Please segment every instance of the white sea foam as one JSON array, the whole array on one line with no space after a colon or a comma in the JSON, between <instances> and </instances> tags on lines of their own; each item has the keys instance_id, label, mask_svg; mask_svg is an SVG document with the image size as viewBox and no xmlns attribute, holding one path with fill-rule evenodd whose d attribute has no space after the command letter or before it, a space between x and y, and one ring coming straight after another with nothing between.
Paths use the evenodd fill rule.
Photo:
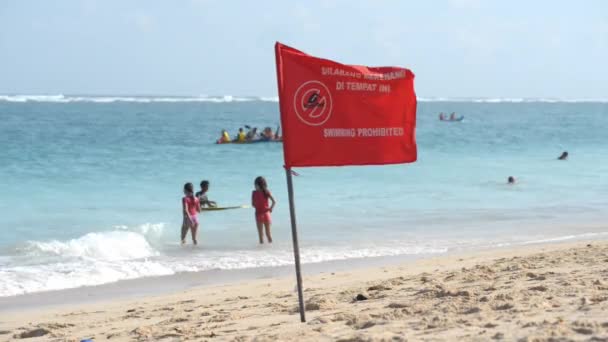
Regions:
<instances>
[{"instance_id":1,"label":"white sea foam","mask_svg":"<svg viewBox=\"0 0 608 342\"><path fill-rule=\"evenodd\" d=\"M83 258L104 261L119 261L153 257L160 254L153 249L143 235L134 232L114 231L109 232L97 233L89 233L79 238L66 241L60 241L54 240L46 242L29 241L23 249L24 255L33 257L56 256L64 258Z\"/></svg>"},{"instance_id":2,"label":"white sea foam","mask_svg":"<svg viewBox=\"0 0 608 342\"><path fill-rule=\"evenodd\" d=\"M478 103L608 103L608 99L593 98L573 99L547 98L456 98L434 97L428 98L422 97L418 97L418 102L455 102Z\"/></svg>"},{"instance_id":3,"label":"white sea foam","mask_svg":"<svg viewBox=\"0 0 608 342\"><path fill-rule=\"evenodd\" d=\"M587 233L572 235L559 236L557 237L541 239L526 241L521 244L539 244L572 240L590 239L597 238L603 236L608 235L608 232L598 232L596 233Z\"/></svg>"},{"instance_id":4,"label":"white sea foam","mask_svg":"<svg viewBox=\"0 0 608 342\"><path fill-rule=\"evenodd\" d=\"M154 276L171 275L176 273L212 270L230 270L250 268L286 266L293 264L293 255L289 244L275 245L270 248L240 248L216 249L203 246L198 248L179 248L177 243L168 243L164 223L140 225L136 227L118 226L110 231L89 233L78 238L62 241L31 241L15 249L16 255L0 256L0 296L5 296L104 284L123 280ZM473 248L488 245L474 239L460 241L387 241L380 243L364 243L352 245L341 245L301 246L301 261L305 264L349 259L406 255L423 255L445 253L450 249ZM553 237L531 237L513 241L496 241L492 247L543 243L570 240L604 237L608 232L595 232Z\"/></svg>"},{"instance_id":5,"label":"white sea foam","mask_svg":"<svg viewBox=\"0 0 608 342\"><path fill-rule=\"evenodd\" d=\"M11 267L0 270L0 296L9 296L44 291L55 290L97 285L123 280L151 276L170 275L175 271L158 262L145 260L139 261L106 262L86 260L75 262L56 263L45 265Z\"/></svg>"},{"instance_id":6,"label":"white sea foam","mask_svg":"<svg viewBox=\"0 0 608 342\"><path fill-rule=\"evenodd\" d=\"M241 97L229 95L219 96L200 96L188 97L184 96L178 97L179 96L172 97L168 96L164 97L158 96L72 96L58 94L60 95L0 95L0 102L14 102L19 103L32 102L55 103L79 103L83 102L96 103L115 103L119 102L132 103L165 103L198 102L223 103L259 101L268 101L267 98L247 97Z\"/></svg>"},{"instance_id":7,"label":"white sea foam","mask_svg":"<svg viewBox=\"0 0 608 342\"><path fill-rule=\"evenodd\" d=\"M267 102L279 102L279 100L278 96L273 96L275 97L258 97L259 102L260 101Z\"/></svg>"},{"instance_id":8,"label":"white sea foam","mask_svg":"<svg viewBox=\"0 0 608 342\"><path fill-rule=\"evenodd\" d=\"M238 102L250 102L254 101L267 102L278 102L278 96L259 97L235 96L231 95L217 96L209 96L205 95L197 96L89 96L67 95L57 94L59 95L0 95L0 102L14 102L18 103L33 102L64 103L78 103L82 102L99 103L114 103L118 102L135 103L170 103L193 102L227 103ZM437 97L418 97L418 102L458 102L481 103L608 103L608 99L595 98L571 99L547 98L459 98Z\"/></svg>"},{"instance_id":9,"label":"white sea foam","mask_svg":"<svg viewBox=\"0 0 608 342\"><path fill-rule=\"evenodd\" d=\"M158 242L161 238L164 228L163 224L147 224L131 229L124 226L116 227L113 231L89 233L81 237L64 241L31 241L16 250L18 254L7 258L3 262L4 266L0 270L0 296L10 296L36 292L71 288L104 284L129 279L217 269L228 270L263 267L287 266L293 264L293 255L289 245L275 246L271 248L231 249L219 250L202 247L198 248L178 248L176 244L162 245ZM391 243L382 245L304 247L302 251L301 258L303 263L315 263L336 260L401 255L444 253L448 249L431 245Z\"/></svg>"}]
</instances>

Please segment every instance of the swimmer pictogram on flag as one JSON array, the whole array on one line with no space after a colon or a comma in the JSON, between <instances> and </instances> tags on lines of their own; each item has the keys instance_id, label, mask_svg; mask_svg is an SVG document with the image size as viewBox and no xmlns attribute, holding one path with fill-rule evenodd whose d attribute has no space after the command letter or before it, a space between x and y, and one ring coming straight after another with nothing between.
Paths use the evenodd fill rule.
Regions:
<instances>
[{"instance_id":1,"label":"swimmer pictogram on flag","mask_svg":"<svg viewBox=\"0 0 608 342\"><path fill-rule=\"evenodd\" d=\"M365 165L393 164L415 162L418 156L415 137L416 111L417 104L414 89L414 74L408 69L397 67L372 67L349 65L311 56L277 42L275 48L279 99L284 143L285 167Z\"/></svg>"}]
</instances>

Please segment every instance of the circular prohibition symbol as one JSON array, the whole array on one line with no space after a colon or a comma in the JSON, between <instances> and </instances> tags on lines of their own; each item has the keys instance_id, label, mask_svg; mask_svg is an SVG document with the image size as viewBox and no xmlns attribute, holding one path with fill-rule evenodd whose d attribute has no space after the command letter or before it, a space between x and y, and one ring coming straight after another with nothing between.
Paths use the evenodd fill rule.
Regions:
<instances>
[{"instance_id":1,"label":"circular prohibition symbol","mask_svg":"<svg viewBox=\"0 0 608 342\"><path fill-rule=\"evenodd\" d=\"M299 119L304 123L311 126L319 126L325 123L330 118L332 111L332 98L329 89L322 82L313 80L303 83L296 91L294 97L294 109Z\"/></svg>"}]
</instances>

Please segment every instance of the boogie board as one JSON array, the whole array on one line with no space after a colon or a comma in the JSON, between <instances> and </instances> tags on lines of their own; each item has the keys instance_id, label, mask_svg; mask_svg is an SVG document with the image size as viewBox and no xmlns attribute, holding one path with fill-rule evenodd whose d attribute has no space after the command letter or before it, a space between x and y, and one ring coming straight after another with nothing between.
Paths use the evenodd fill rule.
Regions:
<instances>
[{"instance_id":1,"label":"boogie board","mask_svg":"<svg viewBox=\"0 0 608 342\"><path fill-rule=\"evenodd\" d=\"M464 116L460 116L460 117L452 119L445 119L439 121L446 122L460 122L464 120Z\"/></svg>"},{"instance_id":2,"label":"boogie board","mask_svg":"<svg viewBox=\"0 0 608 342\"><path fill-rule=\"evenodd\" d=\"M257 139L255 140L243 141L239 141L221 142L220 140L216 141L216 144L233 144L242 145L260 143L280 143L284 140L280 139L275 139L267 140L261 139Z\"/></svg>"},{"instance_id":3,"label":"boogie board","mask_svg":"<svg viewBox=\"0 0 608 342\"><path fill-rule=\"evenodd\" d=\"M201 208L201 211L219 211L235 209L247 208L251 208L250 207L249 205L240 205L242 206L237 206L219 207L207 207Z\"/></svg>"}]
</instances>

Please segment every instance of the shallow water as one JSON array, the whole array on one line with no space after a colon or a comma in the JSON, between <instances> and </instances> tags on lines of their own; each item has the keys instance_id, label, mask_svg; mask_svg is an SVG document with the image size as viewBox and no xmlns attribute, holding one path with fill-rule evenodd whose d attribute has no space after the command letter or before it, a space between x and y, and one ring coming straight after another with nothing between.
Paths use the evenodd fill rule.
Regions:
<instances>
[{"instance_id":1,"label":"shallow water","mask_svg":"<svg viewBox=\"0 0 608 342\"><path fill-rule=\"evenodd\" d=\"M216 98L3 97L0 101L0 296L105 283L125 279L211 269L229 269L284 265L292 262L285 180L281 144L227 145L212 144L223 127L232 131L244 125L275 127L279 123L278 106L274 99L220 97ZM377 167L314 168L297 170L302 176L294 178L303 263L389 255L442 253L450 250L584 236L603 236L608 200L608 133L608 102L463 100L459 101L423 101L419 102L417 136L420 158L415 164ZM253 179L264 174L280 204L273 214L275 245L259 247L251 209L206 213L201 218L200 247L179 247L180 207L181 189L185 181L211 180L210 198L225 206L249 203ZM437 121L439 111L461 113L466 119L458 124ZM568 161L555 160L564 149L571 153ZM510 174L519 180L516 186L505 185Z\"/></svg>"}]
</instances>

